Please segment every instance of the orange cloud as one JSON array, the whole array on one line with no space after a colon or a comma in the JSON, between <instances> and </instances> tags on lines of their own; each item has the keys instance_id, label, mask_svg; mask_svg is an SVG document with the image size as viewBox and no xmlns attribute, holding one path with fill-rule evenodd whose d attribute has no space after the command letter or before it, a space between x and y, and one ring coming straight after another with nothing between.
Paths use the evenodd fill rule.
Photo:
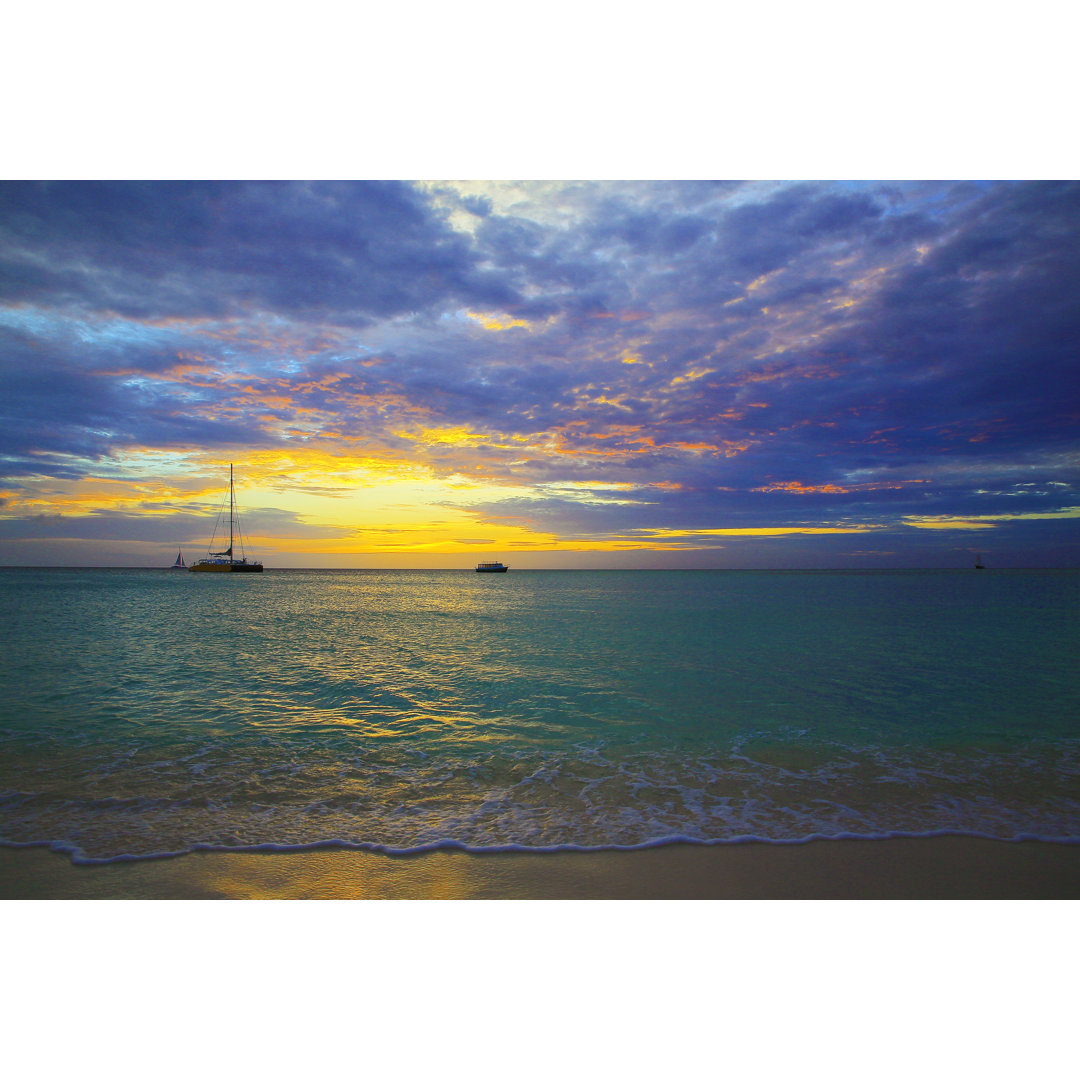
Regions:
<instances>
[{"instance_id":1,"label":"orange cloud","mask_svg":"<svg viewBox=\"0 0 1080 1080\"><path fill-rule=\"evenodd\" d=\"M837 369L822 365L801 365L773 362L763 366L755 371L748 371L735 378L728 380L729 385L736 386L794 378L805 379L821 379L838 377L840 373Z\"/></svg>"},{"instance_id":2,"label":"orange cloud","mask_svg":"<svg viewBox=\"0 0 1080 1080\"><path fill-rule=\"evenodd\" d=\"M826 493L845 494L852 490L833 484L811 485L805 485L798 481L789 481L787 482L775 482L765 486L749 489L755 492L771 493L772 492L783 491L796 494L821 494Z\"/></svg>"}]
</instances>

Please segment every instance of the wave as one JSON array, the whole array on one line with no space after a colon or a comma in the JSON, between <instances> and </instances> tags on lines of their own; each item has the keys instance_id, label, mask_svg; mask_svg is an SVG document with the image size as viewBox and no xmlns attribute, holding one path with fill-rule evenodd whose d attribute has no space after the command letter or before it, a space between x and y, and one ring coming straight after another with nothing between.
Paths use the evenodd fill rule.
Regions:
<instances>
[{"instance_id":1,"label":"wave","mask_svg":"<svg viewBox=\"0 0 1080 1080\"><path fill-rule=\"evenodd\" d=\"M1005 750L852 747L812 741L795 732L781 743L742 738L724 751L580 744L568 749L512 752L480 745L437 757L400 746L345 755L330 746L300 754L289 745L197 746L99 748L97 753L23 755L0 790L0 843L50 847L86 864L181 855L196 851L300 851L332 846L404 856L437 850L486 852L629 851L668 844L803 843L818 839L879 839L943 835L1080 843L1080 741L1053 744L1030 742Z\"/></svg>"},{"instance_id":2,"label":"wave","mask_svg":"<svg viewBox=\"0 0 1080 1080\"><path fill-rule=\"evenodd\" d=\"M800 846L816 842L850 841L879 842L901 839L915 840L954 837L1010 843L1042 843L1069 846L1080 846L1080 835L1044 835L1027 833L1005 836L985 832L953 829L936 829L917 832L908 831L816 833L798 837L776 838L754 835L705 839L675 834L632 844L575 844L530 845L518 843L475 845L449 838L408 847L336 839L297 844L263 842L246 845L232 845L197 842L181 849L118 854L98 857L89 856L65 840L19 842L0 839L0 848L19 849L46 849L55 853L68 855L72 864L80 866L100 866L180 858L196 853L258 854L290 854L323 851L353 851L375 853L393 857L411 857L438 852L459 852L472 855L525 854L537 855L569 853L633 852L679 845L699 847L728 847L755 844L777 847Z\"/></svg>"}]
</instances>

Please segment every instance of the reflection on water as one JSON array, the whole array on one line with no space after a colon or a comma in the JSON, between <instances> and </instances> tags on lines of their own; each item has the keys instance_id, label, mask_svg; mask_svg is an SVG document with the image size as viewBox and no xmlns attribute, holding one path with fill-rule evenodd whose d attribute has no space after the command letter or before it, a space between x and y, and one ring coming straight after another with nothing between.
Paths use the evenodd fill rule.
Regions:
<instances>
[{"instance_id":1,"label":"reflection on water","mask_svg":"<svg viewBox=\"0 0 1080 1080\"><path fill-rule=\"evenodd\" d=\"M0 616L10 635L0 660L5 699L0 707L0 839L49 842L90 857L187 850L194 846L302 845L330 840L396 850L453 842L477 847L637 845L672 836L711 839L958 830L990 835L1080 836L1077 776L1076 574L790 574L703 572L532 572L493 576L448 572L268 572L257 579L127 571L0 572Z\"/></svg>"}]
</instances>

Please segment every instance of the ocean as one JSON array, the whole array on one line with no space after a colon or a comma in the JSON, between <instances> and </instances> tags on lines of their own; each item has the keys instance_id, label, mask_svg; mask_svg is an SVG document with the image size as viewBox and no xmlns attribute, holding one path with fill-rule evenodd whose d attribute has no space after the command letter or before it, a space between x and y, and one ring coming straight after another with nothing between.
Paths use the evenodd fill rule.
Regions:
<instances>
[{"instance_id":1,"label":"ocean","mask_svg":"<svg viewBox=\"0 0 1080 1080\"><path fill-rule=\"evenodd\" d=\"M197 575L163 569L8 569L0 571L0 844L49 846L87 864L205 850L283 850L338 846L398 853L435 849L562 850L647 847L668 843L800 842L821 837L970 836L1080 843L1080 571L518 571L493 576L466 571L267 571L261 575Z\"/></svg>"}]
</instances>

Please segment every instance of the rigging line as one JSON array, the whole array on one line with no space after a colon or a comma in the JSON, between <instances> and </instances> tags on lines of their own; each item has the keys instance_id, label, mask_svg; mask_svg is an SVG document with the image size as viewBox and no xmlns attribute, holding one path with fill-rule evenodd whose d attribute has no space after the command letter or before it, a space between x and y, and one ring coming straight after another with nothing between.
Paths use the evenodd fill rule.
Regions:
<instances>
[{"instance_id":1,"label":"rigging line","mask_svg":"<svg viewBox=\"0 0 1080 1080\"><path fill-rule=\"evenodd\" d=\"M241 557L242 559L246 557L246 553L244 543L243 534L238 514L234 513L234 517L237 536L239 540L239 545L241 549Z\"/></svg>"},{"instance_id":2,"label":"rigging line","mask_svg":"<svg viewBox=\"0 0 1080 1080\"><path fill-rule=\"evenodd\" d=\"M208 557L212 553L212 549L215 547L216 535L222 516L224 507L224 503L227 496L223 496L216 515L213 535L207 550Z\"/></svg>"},{"instance_id":3,"label":"rigging line","mask_svg":"<svg viewBox=\"0 0 1080 1080\"><path fill-rule=\"evenodd\" d=\"M243 535L238 511L234 505L233 513L233 517L239 542L241 549L241 557L242 559L246 557Z\"/></svg>"}]
</instances>

